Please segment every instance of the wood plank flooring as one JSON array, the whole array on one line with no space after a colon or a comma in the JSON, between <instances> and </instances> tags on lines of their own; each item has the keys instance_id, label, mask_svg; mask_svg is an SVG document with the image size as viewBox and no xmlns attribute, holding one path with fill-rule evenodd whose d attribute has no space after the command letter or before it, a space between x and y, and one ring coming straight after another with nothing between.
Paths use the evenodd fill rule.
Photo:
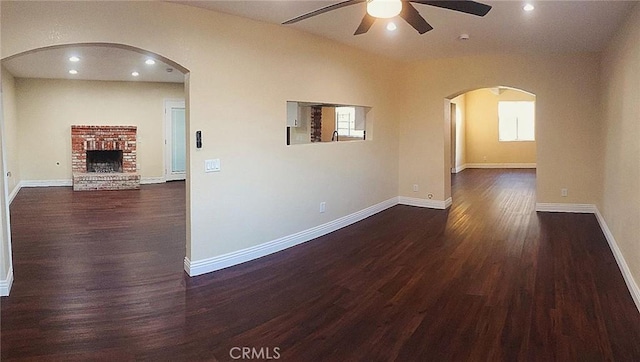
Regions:
<instances>
[{"instance_id":1,"label":"wood plank flooring","mask_svg":"<svg viewBox=\"0 0 640 362\"><path fill-rule=\"evenodd\" d=\"M419 361L607 360L640 361L640 317L594 215L535 213L535 172L530 170L466 170L453 177L454 203L450 210L432 210L399 205L353 225L291 249L215 273L190 278L183 272L184 242L184 183L149 185L138 191L73 193L69 188L22 189L11 207L15 282L10 296L1 299L1 360L107 360L228 361L242 355L234 347L254 347L254 351L286 361Z\"/></svg>"}]
</instances>

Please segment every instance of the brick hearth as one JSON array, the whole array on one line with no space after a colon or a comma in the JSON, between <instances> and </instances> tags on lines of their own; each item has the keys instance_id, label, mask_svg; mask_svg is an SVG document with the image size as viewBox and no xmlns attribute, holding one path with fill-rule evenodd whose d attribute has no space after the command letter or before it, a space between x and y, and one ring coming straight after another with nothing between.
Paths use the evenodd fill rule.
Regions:
<instances>
[{"instance_id":1,"label":"brick hearth","mask_svg":"<svg viewBox=\"0 0 640 362\"><path fill-rule=\"evenodd\" d=\"M140 189L140 176L137 172L136 157L136 137L137 127L133 126L83 126L75 125L71 127L72 152L73 189L77 191L84 190L109 190ZM87 151L116 151L122 151L122 172L87 172Z\"/></svg>"}]
</instances>

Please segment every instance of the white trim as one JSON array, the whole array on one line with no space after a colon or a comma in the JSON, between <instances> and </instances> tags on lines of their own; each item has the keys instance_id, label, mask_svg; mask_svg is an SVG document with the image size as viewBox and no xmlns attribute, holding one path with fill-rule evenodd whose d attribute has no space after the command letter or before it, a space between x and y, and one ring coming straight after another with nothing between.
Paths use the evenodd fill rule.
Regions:
<instances>
[{"instance_id":1,"label":"white trim","mask_svg":"<svg viewBox=\"0 0 640 362\"><path fill-rule=\"evenodd\" d=\"M591 213L595 215L597 220L613 254L628 289L637 308L640 312L640 288L635 280L623 255L618 245L603 216L600 212L596 205L590 204L572 204L550 203L536 203L536 211L547 212Z\"/></svg>"},{"instance_id":2,"label":"white trim","mask_svg":"<svg viewBox=\"0 0 640 362\"><path fill-rule=\"evenodd\" d=\"M578 213L595 213L597 210L596 206L592 204L581 204L559 203L536 203L536 211L541 212L555 212Z\"/></svg>"},{"instance_id":3,"label":"white trim","mask_svg":"<svg viewBox=\"0 0 640 362\"><path fill-rule=\"evenodd\" d=\"M72 179L60 179L58 180L23 180L21 183L21 187L55 187L72 186Z\"/></svg>"},{"instance_id":4,"label":"white trim","mask_svg":"<svg viewBox=\"0 0 640 362\"><path fill-rule=\"evenodd\" d=\"M0 173L2 178L0 182L2 186L0 190L0 215L4 214L5 218L0 216L0 232L2 232L0 239L2 242L0 246L0 267L6 270L7 276L5 280L0 280L0 296L8 296L13 282L13 269L12 246L10 215L10 206L8 184L6 150L5 146L6 142L4 137L5 132L3 112L0 112ZM2 91L0 88L0 98L2 98ZM8 265L4 264L6 259ZM7 255L4 255L6 250Z\"/></svg>"},{"instance_id":5,"label":"white trim","mask_svg":"<svg viewBox=\"0 0 640 362\"><path fill-rule=\"evenodd\" d=\"M169 181L186 180L186 169L184 173L174 173L170 170L172 159L171 149L173 141L171 135L172 134L171 129L172 122L171 111L172 108L183 108L186 113L185 99L164 99L164 118L163 116L164 128L163 134L164 138L164 156L163 161L164 165L165 181ZM185 112L185 127L188 128L188 125ZM189 149L189 143L187 142L186 148Z\"/></svg>"},{"instance_id":6,"label":"white trim","mask_svg":"<svg viewBox=\"0 0 640 362\"><path fill-rule=\"evenodd\" d=\"M595 215L618 265L619 268L623 276L625 282L638 310L640 312L640 289L632 274L626 261L617 243L604 218L596 207Z\"/></svg>"},{"instance_id":7,"label":"white trim","mask_svg":"<svg viewBox=\"0 0 640 362\"><path fill-rule=\"evenodd\" d=\"M504 168L508 169L511 168L533 168L533 169L537 168L537 163L466 163L463 168L471 168L488 169L499 168L497 169Z\"/></svg>"},{"instance_id":8,"label":"white trim","mask_svg":"<svg viewBox=\"0 0 640 362\"><path fill-rule=\"evenodd\" d=\"M195 276L226 268L259 258L303 243L314 239L355 223L398 204L398 198L395 197L387 200L351 214L318 226L274 240L270 241L251 247L210 258L200 260L192 261L186 256L184 260L184 267L189 276Z\"/></svg>"},{"instance_id":9,"label":"white trim","mask_svg":"<svg viewBox=\"0 0 640 362\"><path fill-rule=\"evenodd\" d=\"M0 282L0 296L9 296L10 292L13 282L14 279L13 274L13 268L12 264L9 268L6 279L1 281Z\"/></svg>"},{"instance_id":10,"label":"white trim","mask_svg":"<svg viewBox=\"0 0 640 362\"><path fill-rule=\"evenodd\" d=\"M11 204L23 186L23 182L21 181L17 184L16 184L12 192L10 193L9 198L9 205L11 205Z\"/></svg>"},{"instance_id":11,"label":"white trim","mask_svg":"<svg viewBox=\"0 0 640 362\"><path fill-rule=\"evenodd\" d=\"M66 180L62 179L60 180L27 180L19 182L19 187L16 187L16 191L23 187L59 187L74 186L71 179ZM142 177L140 181L141 184L150 184L165 183L166 181L164 177ZM17 194L17 191L14 192Z\"/></svg>"},{"instance_id":12,"label":"white trim","mask_svg":"<svg viewBox=\"0 0 640 362\"><path fill-rule=\"evenodd\" d=\"M463 165L458 166L452 169L452 173L458 173L466 169L467 168L467 164L463 164Z\"/></svg>"},{"instance_id":13,"label":"white trim","mask_svg":"<svg viewBox=\"0 0 640 362\"><path fill-rule=\"evenodd\" d=\"M166 181L164 177L141 177L140 184L154 184L165 183Z\"/></svg>"},{"instance_id":14,"label":"white trim","mask_svg":"<svg viewBox=\"0 0 640 362\"><path fill-rule=\"evenodd\" d=\"M451 197L444 201L440 200L434 200L418 198L399 196L398 199L398 203L404 205L420 207L438 209L445 209L452 205L452 201Z\"/></svg>"}]
</instances>

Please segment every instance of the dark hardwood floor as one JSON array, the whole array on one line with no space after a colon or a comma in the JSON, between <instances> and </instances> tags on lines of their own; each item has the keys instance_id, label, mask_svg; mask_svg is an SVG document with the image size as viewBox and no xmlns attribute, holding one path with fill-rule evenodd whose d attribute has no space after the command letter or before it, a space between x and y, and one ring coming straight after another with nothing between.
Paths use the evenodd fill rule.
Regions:
<instances>
[{"instance_id":1,"label":"dark hardwood floor","mask_svg":"<svg viewBox=\"0 0 640 362\"><path fill-rule=\"evenodd\" d=\"M594 215L535 213L535 173L530 170L466 170L453 177L454 204L448 211L396 206L356 224L307 243L258 260L191 279L183 271L184 243L184 183L149 185L138 191L114 192L72 192L70 188L22 189L11 207L15 282L10 297L1 298L1 360L234 360L246 346L263 355L289 361L388 361L601 360L640 361L640 317Z\"/></svg>"}]
</instances>

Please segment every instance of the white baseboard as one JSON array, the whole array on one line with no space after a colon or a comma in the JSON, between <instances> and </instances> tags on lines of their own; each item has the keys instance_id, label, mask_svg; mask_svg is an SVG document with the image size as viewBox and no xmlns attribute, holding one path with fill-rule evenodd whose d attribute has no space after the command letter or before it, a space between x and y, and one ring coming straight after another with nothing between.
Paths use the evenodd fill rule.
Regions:
<instances>
[{"instance_id":1,"label":"white baseboard","mask_svg":"<svg viewBox=\"0 0 640 362\"><path fill-rule=\"evenodd\" d=\"M9 195L9 206L11 204L21 189L25 187L57 187L72 186L72 179L62 179L60 180L24 180L19 182L14 189Z\"/></svg>"},{"instance_id":2,"label":"white baseboard","mask_svg":"<svg viewBox=\"0 0 640 362\"><path fill-rule=\"evenodd\" d=\"M60 180L27 180L19 182L20 187L50 187L69 186L73 186L73 181L70 179L62 179ZM140 181L141 184L150 184L165 183L166 181L164 177L142 177ZM15 188L18 189L18 187Z\"/></svg>"},{"instance_id":3,"label":"white baseboard","mask_svg":"<svg viewBox=\"0 0 640 362\"><path fill-rule=\"evenodd\" d=\"M626 284L638 310L640 313L640 289L634 278L624 257L617 243L604 218L596 207L595 214L606 239L613 254Z\"/></svg>"},{"instance_id":4,"label":"white baseboard","mask_svg":"<svg viewBox=\"0 0 640 362\"><path fill-rule=\"evenodd\" d=\"M463 169L468 168L478 168L482 169L487 168L487 169L498 168L498 169L503 168L526 168L528 169L533 168L533 169L537 168L537 163L468 163L463 166L462 170Z\"/></svg>"},{"instance_id":5,"label":"white baseboard","mask_svg":"<svg viewBox=\"0 0 640 362\"><path fill-rule=\"evenodd\" d=\"M265 256L303 243L350 225L396 205L399 204L440 209L445 209L451 206L452 201L451 197L444 201L419 199L415 198L401 197L395 197L390 199L330 222L293 234L271 241L248 248L214 257L195 261L191 261L187 256L184 260L184 270L191 276L196 276L233 266Z\"/></svg>"},{"instance_id":6,"label":"white baseboard","mask_svg":"<svg viewBox=\"0 0 640 362\"><path fill-rule=\"evenodd\" d=\"M265 256L303 243L337 230L362 220L375 214L398 204L398 199L395 197L354 213L315 227L274 240L251 247L211 258L193 261L185 256L184 265L185 271L191 276L195 276L218 270L239 264Z\"/></svg>"},{"instance_id":7,"label":"white baseboard","mask_svg":"<svg viewBox=\"0 0 640 362\"><path fill-rule=\"evenodd\" d=\"M23 186L23 182L21 181L14 187L13 191L9 194L9 205L11 205L11 204L17 195L20 190Z\"/></svg>"},{"instance_id":8,"label":"white baseboard","mask_svg":"<svg viewBox=\"0 0 640 362\"><path fill-rule=\"evenodd\" d=\"M398 203L404 205L412 206L429 208L438 209L446 209L451 206L452 202L452 198L451 197L444 201L440 200L435 200L418 198L399 196L398 199Z\"/></svg>"},{"instance_id":9,"label":"white baseboard","mask_svg":"<svg viewBox=\"0 0 640 362\"><path fill-rule=\"evenodd\" d=\"M618 265L628 289L639 312L640 312L640 288L636 282L622 253L617 243L604 218L598 209L596 205L590 204L573 204L551 203L536 203L536 211L545 212L557 212L580 213L594 213Z\"/></svg>"},{"instance_id":10,"label":"white baseboard","mask_svg":"<svg viewBox=\"0 0 640 362\"><path fill-rule=\"evenodd\" d=\"M536 203L536 211L541 212L555 212L578 213L596 213L597 209L595 205L591 204L581 204L559 203Z\"/></svg>"},{"instance_id":11,"label":"white baseboard","mask_svg":"<svg viewBox=\"0 0 640 362\"><path fill-rule=\"evenodd\" d=\"M68 186L72 186L72 180L34 180L20 181L9 195L9 204L11 204L17 195L21 188L26 187L51 187ZM142 177L140 183L143 184L154 184L165 183L166 179L163 177Z\"/></svg>"},{"instance_id":12,"label":"white baseboard","mask_svg":"<svg viewBox=\"0 0 640 362\"><path fill-rule=\"evenodd\" d=\"M13 266L11 266L8 271L8 273L6 279L0 281L0 296L9 296L10 292L13 282Z\"/></svg>"},{"instance_id":13,"label":"white baseboard","mask_svg":"<svg viewBox=\"0 0 640 362\"><path fill-rule=\"evenodd\" d=\"M166 181L164 177L141 177L140 184L154 184L165 183Z\"/></svg>"},{"instance_id":14,"label":"white baseboard","mask_svg":"<svg viewBox=\"0 0 640 362\"><path fill-rule=\"evenodd\" d=\"M452 168L452 173L458 173L466 169L467 167L467 165L465 164L458 166L454 168Z\"/></svg>"},{"instance_id":15,"label":"white baseboard","mask_svg":"<svg viewBox=\"0 0 640 362\"><path fill-rule=\"evenodd\" d=\"M71 179L60 179L58 180L24 180L20 183L22 187L64 187L73 185Z\"/></svg>"}]
</instances>

